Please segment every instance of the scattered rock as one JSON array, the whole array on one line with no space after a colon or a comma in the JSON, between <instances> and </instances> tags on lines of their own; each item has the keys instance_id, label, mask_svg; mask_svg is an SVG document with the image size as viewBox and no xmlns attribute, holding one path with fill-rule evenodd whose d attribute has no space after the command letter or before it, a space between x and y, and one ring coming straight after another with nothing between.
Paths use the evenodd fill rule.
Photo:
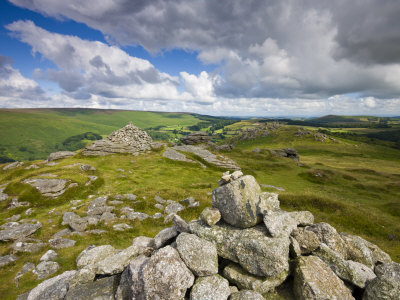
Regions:
<instances>
[{"instance_id":1,"label":"scattered rock","mask_svg":"<svg viewBox=\"0 0 400 300\"><path fill-rule=\"evenodd\" d=\"M124 231L132 228L133 227L129 225L124 223L120 223L122 224L117 224L113 225L113 230L118 231Z\"/></svg>"},{"instance_id":2,"label":"scattered rock","mask_svg":"<svg viewBox=\"0 0 400 300\"><path fill-rule=\"evenodd\" d=\"M9 170L17 168L23 165L25 163L17 161L16 161L14 162L13 162L3 167L3 170Z\"/></svg>"},{"instance_id":3,"label":"scattered rock","mask_svg":"<svg viewBox=\"0 0 400 300\"><path fill-rule=\"evenodd\" d=\"M87 214L90 215L101 215L105 212L112 212L112 211L114 207L110 206L107 206L107 196L101 196L103 197L94 198L96 199L92 200L88 207Z\"/></svg>"},{"instance_id":4,"label":"scattered rock","mask_svg":"<svg viewBox=\"0 0 400 300\"><path fill-rule=\"evenodd\" d=\"M63 216L63 220L62 225L67 225L74 231L82 232L86 230L88 223L87 219L81 217L72 212L65 212Z\"/></svg>"},{"instance_id":5,"label":"scattered rock","mask_svg":"<svg viewBox=\"0 0 400 300\"><path fill-rule=\"evenodd\" d=\"M349 299L353 299L351 292L345 285L321 259L315 256L306 256L302 257L298 257L296 260L294 283L294 292L297 299L339 299L344 300Z\"/></svg>"},{"instance_id":6,"label":"scattered rock","mask_svg":"<svg viewBox=\"0 0 400 300\"><path fill-rule=\"evenodd\" d=\"M173 221L174 227L175 228L177 232L189 232L189 226L187 222L179 216L175 214L174 215L172 221Z\"/></svg>"},{"instance_id":7,"label":"scattered rock","mask_svg":"<svg viewBox=\"0 0 400 300\"><path fill-rule=\"evenodd\" d=\"M180 201L182 204L187 205L189 206L194 204L195 202L196 204L196 201L194 197L190 196L190 197L184 199Z\"/></svg>"},{"instance_id":8,"label":"scattered rock","mask_svg":"<svg viewBox=\"0 0 400 300\"><path fill-rule=\"evenodd\" d=\"M229 284L227 280L219 275L216 274L211 276L201 277L197 278L194 284L190 293L190 300L201 300L205 299L210 300L227 300L231 292L230 291Z\"/></svg>"},{"instance_id":9,"label":"scattered rock","mask_svg":"<svg viewBox=\"0 0 400 300\"><path fill-rule=\"evenodd\" d=\"M37 240L33 240L35 242L29 242L32 240L27 240L25 239L23 240L14 242L10 247L13 251L15 253L22 252L31 253L35 253L40 251L46 245L45 243L37 242Z\"/></svg>"},{"instance_id":10,"label":"scattered rock","mask_svg":"<svg viewBox=\"0 0 400 300\"><path fill-rule=\"evenodd\" d=\"M318 239L318 238L314 232L306 230L303 229L305 228L297 228L292 231L291 235L297 242L299 246L300 254L303 255L307 255L319 247L320 243Z\"/></svg>"},{"instance_id":11,"label":"scattered rock","mask_svg":"<svg viewBox=\"0 0 400 300\"><path fill-rule=\"evenodd\" d=\"M66 300L89 299L94 299L98 300L105 299L103 300L109 299L113 299L118 286L120 276L119 278L118 274L113 276L106 277L104 278L100 278L95 281L77 285L70 287L64 299Z\"/></svg>"},{"instance_id":12,"label":"scattered rock","mask_svg":"<svg viewBox=\"0 0 400 300\"><path fill-rule=\"evenodd\" d=\"M137 196L133 194L124 194L125 199L132 201L136 200Z\"/></svg>"},{"instance_id":13,"label":"scattered rock","mask_svg":"<svg viewBox=\"0 0 400 300\"><path fill-rule=\"evenodd\" d=\"M6 188L0 188L0 202L5 200L8 199L9 195L5 193L4 194L4 189Z\"/></svg>"},{"instance_id":14,"label":"scattered rock","mask_svg":"<svg viewBox=\"0 0 400 300\"><path fill-rule=\"evenodd\" d=\"M33 169L37 169L40 167L35 164L33 164L31 165L26 167L25 169L28 170Z\"/></svg>"},{"instance_id":15,"label":"scattered rock","mask_svg":"<svg viewBox=\"0 0 400 300\"><path fill-rule=\"evenodd\" d=\"M387 263L381 264L375 267L375 273L377 277L369 283L367 285L363 296L363 300L384 300L388 299L392 300L399 299L400 291L400 264L392 262L393 263Z\"/></svg>"},{"instance_id":16,"label":"scattered rock","mask_svg":"<svg viewBox=\"0 0 400 300\"><path fill-rule=\"evenodd\" d=\"M153 206L158 209L163 211L164 210L164 206L158 203Z\"/></svg>"},{"instance_id":17,"label":"scattered rock","mask_svg":"<svg viewBox=\"0 0 400 300\"><path fill-rule=\"evenodd\" d=\"M180 204L175 202L170 204L165 207L164 211L167 215L170 214L175 214L184 209L184 208L185 207Z\"/></svg>"},{"instance_id":18,"label":"scattered rock","mask_svg":"<svg viewBox=\"0 0 400 300\"><path fill-rule=\"evenodd\" d=\"M29 184L34 187L43 195L47 197L51 197L54 198L59 196L63 194L66 190L66 185L69 180L63 179L54 179L34 178L30 178L32 179L27 179L22 182L25 183Z\"/></svg>"},{"instance_id":19,"label":"scattered rock","mask_svg":"<svg viewBox=\"0 0 400 300\"><path fill-rule=\"evenodd\" d=\"M125 202L117 200L116 200L109 201L109 204L116 205L120 205L124 203Z\"/></svg>"},{"instance_id":20,"label":"scattered rock","mask_svg":"<svg viewBox=\"0 0 400 300\"><path fill-rule=\"evenodd\" d=\"M295 149L289 148L283 148L285 149L281 149L269 150L270 153L277 156L282 157L290 158L296 161L299 161L300 158L298 153Z\"/></svg>"},{"instance_id":21,"label":"scattered rock","mask_svg":"<svg viewBox=\"0 0 400 300\"><path fill-rule=\"evenodd\" d=\"M73 156L77 153L69 151L68 151L60 151L52 153L51 153L48 158L48 161L52 161L61 159Z\"/></svg>"},{"instance_id":22,"label":"scattered rock","mask_svg":"<svg viewBox=\"0 0 400 300\"><path fill-rule=\"evenodd\" d=\"M287 212L283 211L277 211L273 212L269 212L264 215L264 223L269 233L273 237L285 235L283 236L289 236L294 229L299 225L305 226L306 225L310 225L314 223L314 218L312 214L308 211Z\"/></svg>"},{"instance_id":23,"label":"scattered rock","mask_svg":"<svg viewBox=\"0 0 400 300\"><path fill-rule=\"evenodd\" d=\"M13 216L6 219L5 220L9 222L14 222L18 221L21 217L21 215L19 214L15 214L17 215L13 215Z\"/></svg>"},{"instance_id":24,"label":"scattered rock","mask_svg":"<svg viewBox=\"0 0 400 300\"><path fill-rule=\"evenodd\" d=\"M51 261L43 261L39 263L33 271L34 274L36 275L38 280L44 279L45 278L57 272L60 267L58 263Z\"/></svg>"},{"instance_id":25,"label":"scattered rock","mask_svg":"<svg viewBox=\"0 0 400 300\"><path fill-rule=\"evenodd\" d=\"M114 213L109 212L105 212L101 215L100 222L109 223L109 222L114 220L118 218L117 217Z\"/></svg>"},{"instance_id":26,"label":"scattered rock","mask_svg":"<svg viewBox=\"0 0 400 300\"><path fill-rule=\"evenodd\" d=\"M4 256L0 256L0 268L8 265L14 262L18 259L15 255L6 255Z\"/></svg>"},{"instance_id":27,"label":"scattered rock","mask_svg":"<svg viewBox=\"0 0 400 300\"><path fill-rule=\"evenodd\" d=\"M49 240L49 242L50 246L56 249L68 248L74 246L76 242L75 240L72 240L64 238L57 238Z\"/></svg>"},{"instance_id":28,"label":"scattered rock","mask_svg":"<svg viewBox=\"0 0 400 300\"><path fill-rule=\"evenodd\" d=\"M101 245L103 246L91 247L90 247L81 252L78 256L76 260L76 264L78 268L78 269L85 268L83 267L94 265L107 257L114 255L117 251L110 245Z\"/></svg>"},{"instance_id":29,"label":"scattered rock","mask_svg":"<svg viewBox=\"0 0 400 300\"><path fill-rule=\"evenodd\" d=\"M163 217L163 214L159 213L155 213L152 217L154 219L158 219Z\"/></svg>"},{"instance_id":30,"label":"scattered rock","mask_svg":"<svg viewBox=\"0 0 400 300\"><path fill-rule=\"evenodd\" d=\"M130 212L127 214L127 218L131 220L134 220L139 219L137 220L142 221L150 217L146 214L141 212Z\"/></svg>"},{"instance_id":31,"label":"scattered rock","mask_svg":"<svg viewBox=\"0 0 400 300\"><path fill-rule=\"evenodd\" d=\"M54 261L58 257L57 253L53 250L48 250L40 259L40 261Z\"/></svg>"},{"instance_id":32,"label":"scattered rock","mask_svg":"<svg viewBox=\"0 0 400 300\"><path fill-rule=\"evenodd\" d=\"M208 241L200 238L193 234L185 233L181 233L176 240L177 248L181 258L185 263L188 268L192 271L194 275L199 276L206 276L213 275L218 273L218 259L217 250L214 243Z\"/></svg>"},{"instance_id":33,"label":"scattered rock","mask_svg":"<svg viewBox=\"0 0 400 300\"><path fill-rule=\"evenodd\" d=\"M42 223L38 222L36 224L28 223L19 224L11 228L5 229L0 231L0 241L20 240L32 234L42 227Z\"/></svg>"},{"instance_id":34,"label":"scattered rock","mask_svg":"<svg viewBox=\"0 0 400 300\"><path fill-rule=\"evenodd\" d=\"M79 168L81 170L86 172L89 171L97 171L95 170L97 169L92 166L88 164L82 164L84 165L80 165Z\"/></svg>"},{"instance_id":35,"label":"scattered rock","mask_svg":"<svg viewBox=\"0 0 400 300\"><path fill-rule=\"evenodd\" d=\"M25 274L34 270L35 268L35 264L29 262L25 264L24 264L21 270L19 271L14 279L14 282L17 287L19 283L19 279Z\"/></svg>"},{"instance_id":36,"label":"scattered rock","mask_svg":"<svg viewBox=\"0 0 400 300\"><path fill-rule=\"evenodd\" d=\"M168 241L175 238L178 234L177 230L173 227L169 227L162 230L154 237L154 243L155 249L158 249L162 247L167 244Z\"/></svg>"},{"instance_id":37,"label":"scattered rock","mask_svg":"<svg viewBox=\"0 0 400 300\"><path fill-rule=\"evenodd\" d=\"M218 209L216 208L214 208L206 207L202 212L200 216L201 220L206 223L210 227L215 225L221 219L221 215Z\"/></svg>"}]
</instances>

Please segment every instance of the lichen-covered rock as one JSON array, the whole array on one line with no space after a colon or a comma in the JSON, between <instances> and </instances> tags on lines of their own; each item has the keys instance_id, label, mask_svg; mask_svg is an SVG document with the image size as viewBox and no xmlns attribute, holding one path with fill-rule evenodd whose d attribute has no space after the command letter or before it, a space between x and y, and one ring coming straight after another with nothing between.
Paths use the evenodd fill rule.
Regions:
<instances>
[{"instance_id":1,"label":"lichen-covered rock","mask_svg":"<svg viewBox=\"0 0 400 300\"><path fill-rule=\"evenodd\" d=\"M48 161L52 161L69 157L73 156L77 153L69 151L57 151L59 152L54 152L49 155L48 160Z\"/></svg>"},{"instance_id":2,"label":"lichen-covered rock","mask_svg":"<svg viewBox=\"0 0 400 300\"><path fill-rule=\"evenodd\" d=\"M141 299L145 300L160 299L183 299L188 288L192 287L194 280L194 276L186 266L175 249L169 246L167 246L155 252L150 258L139 257L137 262L133 261L129 268L129 272L130 292L133 299Z\"/></svg>"},{"instance_id":3,"label":"lichen-covered rock","mask_svg":"<svg viewBox=\"0 0 400 300\"><path fill-rule=\"evenodd\" d=\"M337 232L335 228L330 225L326 223L321 222L310 226L307 226L306 229L315 233L321 243L324 243L330 248L336 252L342 257L346 259L347 257L347 251L346 244L339 234Z\"/></svg>"},{"instance_id":4,"label":"lichen-covered rock","mask_svg":"<svg viewBox=\"0 0 400 300\"><path fill-rule=\"evenodd\" d=\"M299 246L300 254L305 255L309 254L320 246L320 242L318 238L314 232L306 230L303 229L305 228L297 228L292 231L291 235L297 242Z\"/></svg>"},{"instance_id":5,"label":"lichen-covered rock","mask_svg":"<svg viewBox=\"0 0 400 300\"><path fill-rule=\"evenodd\" d=\"M216 208L206 207L202 212L200 216L201 220L207 224L209 226L213 226L221 219L221 215L220 211Z\"/></svg>"},{"instance_id":6,"label":"lichen-covered rock","mask_svg":"<svg viewBox=\"0 0 400 300\"><path fill-rule=\"evenodd\" d=\"M160 231L154 238L154 243L155 249L158 249L164 246L169 241L177 236L178 234L177 229L176 231L175 227L169 227Z\"/></svg>"},{"instance_id":7,"label":"lichen-covered rock","mask_svg":"<svg viewBox=\"0 0 400 300\"><path fill-rule=\"evenodd\" d=\"M259 293L255 291L249 290L241 290L241 291L233 293L230 297L229 299L232 300L265 300L265 298Z\"/></svg>"},{"instance_id":8,"label":"lichen-covered rock","mask_svg":"<svg viewBox=\"0 0 400 300\"><path fill-rule=\"evenodd\" d=\"M272 237L283 236L289 236L294 229L299 225L308 225L313 224L314 218L312 214L308 211L288 212L282 211L278 211L265 213L263 221L269 233Z\"/></svg>"},{"instance_id":9,"label":"lichen-covered rock","mask_svg":"<svg viewBox=\"0 0 400 300\"><path fill-rule=\"evenodd\" d=\"M217 275L202 277L197 278L192 288L190 295L190 300L205 300L203 299L212 300L227 300L230 294L230 290L228 281L224 278L217 274Z\"/></svg>"},{"instance_id":10,"label":"lichen-covered rock","mask_svg":"<svg viewBox=\"0 0 400 300\"><path fill-rule=\"evenodd\" d=\"M187 135L182 136L180 139L183 144L188 145L195 145L201 143L207 143L212 138L206 132L200 131L196 131L198 132L193 132Z\"/></svg>"},{"instance_id":11,"label":"lichen-covered rock","mask_svg":"<svg viewBox=\"0 0 400 300\"><path fill-rule=\"evenodd\" d=\"M24 162L15 161L15 162L10 163L3 167L3 170L8 170L16 168L21 166L24 165Z\"/></svg>"},{"instance_id":12,"label":"lichen-covered rock","mask_svg":"<svg viewBox=\"0 0 400 300\"><path fill-rule=\"evenodd\" d=\"M150 215L140 212L128 212L127 217L130 220L134 220L139 219L137 220L142 221L150 217L148 216Z\"/></svg>"},{"instance_id":13,"label":"lichen-covered rock","mask_svg":"<svg viewBox=\"0 0 400 300\"><path fill-rule=\"evenodd\" d=\"M30 253L34 253L39 252L42 248L46 246L46 244L44 243L38 242L38 240L30 239L22 239L24 240L19 240L14 242L10 247L13 251L13 253L24 252Z\"/></svg>"},{"instance_id":14,"label":"lichen-covered rock","mask_svg":"<svg viewBox=\"0 0 400 300\"><path fill-rule=\"evenodd\" d=\"M67 248L74 246L76 242L75 240L65 239L67 238L57 238L49 240L49 242L50 246L56 249Z\"/></svg>"},{"instance_id":15,"label":"lichen-covered rock","mask_svg":"<svg viewBox=\"0 0 400 300\"><path fill-rule=\"evenodd\" d=\"M43 261L39 263L33 271L34 274L36 275L38 280L44 279L45 278L56 272L57 272L60 267L58 263L57 262L49 261Z\"/></svg>"},{"instance_id":16,"label":"lichen-covered rock","mask_svg":"<svg viewBox=\"0 0 400 300\"><path fill-rule=\"evenodd\" d=\"M278 199L278 194L274 193L264 192L260 194L260 200L258 206L258 213L262 215L279 210L280 206L280 202Z\"/></svg>"},{"instance_id":17,"label":"lichen-covered rock","mask_svg":"<svg viewBox=\"0 0 400 300\"><path fill-rule=\"evenodd\" d=\"M224 221L233 226L240 228L248 228L254 226L261 221L261 217L258 213L257 206L260 200L259 196L261 192L260 187L253 176L249 175L241 177L238 179L217 188L213 191L212 200L212 206L219 210Z\"/></svg>"},{"instance_id":18,"label":"lichen-covered rock","mask_svg":"<svg viewBox=\"0 0 400 300\"><path fill-rule=\"evenodd\" d=\"M262 294L266 293L272 290L276 287L283 283L283 282L287 277L289 272L285 271L278 275L274 277L266 278L268 277L261 277L253 275L245 271L243 268L236 264L231 263L223 269L223 276L228 279L230 283L237 285L240 289L244 289L253 290L258 292Z\"/></svg>"},{"instance_id":19,"label":"lichen-covered rock","mask_svg":"<svg viewBox=\"0 0 400 300\"><path fill-rule=\"evenodd\" d=\"M215 274L218 272L218 257L216 248L214 244L206 240L202 239L197 236L193 234L185 233L181 233L176 240L177 248L181 258L185 263L188 268L197 276L207 276Z\"/></svg>"},{"instance_id":20,"label":"lichen-covered rock","mask_svg":"<svg viewBox=\"0 0 400 300\"><path fill-rule=\"evenodd\" d=\"M43 195L47 197L50 197L54 198L59 196L63 194L66 190L66 185L69 181L70 180L62 179L56 179L36 178L31 178L23 181L23 183L25 183L29 184L34 187Z\"/></svg>"},{"instance_id":21,"label":"lichen-covered rock","mask_svg":"<svg viewBox=\"0 0 400 300\"><path fill-rule=\"evenodd\" d=\"M349 289L345 285L321 259L315 256L297 257L294 275L294 291L296 298L301 300L320 299L334 299L341 300L354 299Z\"/></svg>"},{"instance_id":22,"label":"lichen-covered rock","mask_svg":"<svg viewBox=\"0 0 400 300\"><path fill-rule=\"evenodd\" d=\"M0 241L20 240L32 234L42 227L42 223L38 222L34 224L32 223L26 223L20 224L16 223L16 225L6 229L0 231Z\"/></svg>"},{"instance_id":23,"label":"lichen-covered rock","mask_svg":"<svg viewBox=\"0 0 400 300\"><path fill-rule=\"evenodd\" d=\"M210 227L199 221L189 222L189 227L191 232L202 238L212 242L216 244L218 255L232 261L240 264L245 270L254 275L271 277L276 276L284 271L288 271L289 267L288 259L289 249L289 237L284 237L272 238L267 236L267 231L265 227L260 225L252 228L240 229L222 223L214 226Z\"/></svg>"},{"instance_id":24,"label":"lichen-covered rock","mask_svg":"<svg viewBox=\"0 0 400 300\"><path fill-rule=\"evenodd\" d=\"M197 163L196 161L189 159L183 154L171 148L167 148L164 152L162 156L172 160L179 161L195 163Z\"/></svg>"},{"instance_id":25,"label":"lichen-covered rock","mask_svg":"<svg viewBox=\"0 0 400 300\"><path fill-rule=\"evenodd\" d=\"M100 246L94 247L90 247L81 252L78 256L76 260L76 264L78 268L79 269L80 269L86 266L93 265L109 256L113 255L117 252L115 248L110 245L102 245Z\"/></svg>"},{"instance_id":26,"label":"lichen-covered rock","mask_svg":"<svg viewBox=\"0 0 400 300\"><path fill-rule=\"evenodd\" d=\"M0 256L0 268L8 265L14 262L18 259L15 255L6 255L4 256Z\"/></svg>"},{"instance_id":27,"label":"lichen-covered rock","mask_svg":"<svg viewBox=\"0 0 400 300\"><path fill-rule=\"evenodd\" d=\"M372 269L360 263L344 259L338 254L323 243L322 243L317 250L312 253L317 256L327 264L338 277L360 288L364 288L367 282L375 278L376 277Z\"/></svg>"},{"instance_id":28,"label":"lichen-covered rock","mask_svg":"<svg viewBox=\"0 0 400 300\"><path fill-rule=\"evenodd\" d=\"M66 295L65 300L90 299L96 299L103 300L114 299L114 295L117 289L119 280L118 274L113 276L106 277L104 278L100 278L94 281L83 284L78 284L70 287Z\"/></svg>"},{"instance_id":29,"label":"lichen-covered rock","mask_svg":"<svg viewBox=\"0 0 400 300\"><path fill-rule=\"evenodd\" d=\"M76 271L67 271L55 277L46 280L41 283L29 292L27 300L44 300L42 299L51 300L58 300L63 299L67 293L69 286L69 280L75 275Z\"/></svg>"},{"instance_id":30,"label":"lichen-covered rock","mask_svg":"<svg viewBox=\"0 0 400 300\"><path fill-rule=\"evenodd\" d=\"M89 205L87 212L88 216L95 215L101 215L105 212L110 212L114 209L113 208L112 206L107 206L107 196L101 196L103 197L99 197L91 201L91 202Z\"/></svg>"},{"instance_id":31,"label":"lichen-covered rock","mask_svg":"<svg viewBox=\"0 0 400 300\"><path fill-rule=\"evenodd\" d=\"M400 264L392 262L393 263L386 263L379 265L375 267L376 278L367 284L363 297L363 300L398 300L400 295Z\"/></svg>"},{"instance_id":32,"label":"lichen-covered rock","mask_svg":"<svg viewBox=\"0 0 400 300\"><path fill-rule=\"evenodd\" d=\"M180 204L175 202L176 203L172 203L166 206L164 210L165 214L175 214L184 209L186 208Z\"/></svg>"},{"instance_id":33,"label":"lichen-covered rock","mask_svg":"<svg viewBox=\"0 0 400 300\"><path fill-rule=\"evenodd\" d=\"M179 216L175 214L174 215L172 221L173 221L174 227L177 231L178 232L189 232L189 226L187 222Z\"/></svg>"},{"instance_id":34,"label":"lichen-covered rock","mask_svg":"<svg viewBox=\"0 0 400 300\"><path fill-rule=\"evenodd\" d=\"M67 225L74 231L82 232L86 230L88 224L87 219L83 218L72 212L65 212L63 216L63 220L62 225Z\"/></svg>"},{"instance_id":35,"label":"lichen-covered rock","mask_svg":"<svg viewBox=\"0 0 400 300\"><path fill-rule=\"evenodd\" d=\"M97 171L95 170L97 169L92 166L88 164L82 164L84 165L80 165L79 168L81 170L86 172L89 171Z\"/></svg>"},{"instance_id":36,"label":"lichen-covered rock","mask_svg":"<svg viewBox=\"0 0 400 300\"><path fill-rule=\"evenodd\" d=\"M40 261L53 261L53 260L57 259L58 255L57 254L54 250L48 250L40 259Z\"/></svg>"}]
</instances>

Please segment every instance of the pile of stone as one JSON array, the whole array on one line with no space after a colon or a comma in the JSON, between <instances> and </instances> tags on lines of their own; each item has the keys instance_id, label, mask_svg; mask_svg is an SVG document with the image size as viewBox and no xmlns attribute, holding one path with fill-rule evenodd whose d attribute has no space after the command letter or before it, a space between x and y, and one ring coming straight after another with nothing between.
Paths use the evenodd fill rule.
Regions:
<instances>
[{"instance_id":1,"label":"pile of stone","mask_svg":"<svg viewBox=\"0 0 400 300\"><path fill-rule=\"evenodd\" d=\"M146 132L135 126L131 123L122 128L110 134L107 138L100 140L94 142L83 150L83 154L87 156L91 155L96 156L101 156L116 153L129 153L134 155L138 155L141 151L142 152L152 149L152 139Z\"/></svg>"},{"instance_id":2,"label":"pile of stone","mask_svg":"<svg viewBox=\"0 0 400 300\"><path fill-rule=\"evenodd\" d=\"M213 191L212 208L206 208L198 220L187 223L176 214L173 219L174 226L160 231L155 238L137 237L128 249L118 250L110 245L95 246L85 249L76 259L77 271L69 271L43 282L26 295L28 299L205 299L211 300L242 299L261 299L276 290L286 289L286 294L295 299L397 299L400 294L400 265L391 261L389 256L375 245L359 237L337 232L333 227L325 223L314 224L314 216L308 211L288 212L281 210L277 194L262 192L253 176L244 176L239 170L231 174L225 173L219 182L220 186Z\"/></svg>"},{"instance_id":3,"label":"pile of stone","mask_svg":"<svg viewBox=\"0 0 400 300\"><path fill-rule=\"evenodd\" d=\"M195 145L203 143L207 143L209 142L211 138L206 132L198 131L197 132L193 132L188 135L184 136L181 137L180 140L183 144L188 145Z\"/></svg>"}]
</instances>

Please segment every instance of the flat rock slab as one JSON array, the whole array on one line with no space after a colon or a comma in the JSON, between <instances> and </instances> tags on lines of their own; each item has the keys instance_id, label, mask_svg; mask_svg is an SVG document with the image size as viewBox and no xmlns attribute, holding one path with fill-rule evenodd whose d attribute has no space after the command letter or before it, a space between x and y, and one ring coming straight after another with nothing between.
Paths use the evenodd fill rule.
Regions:
<instances>
[{"instance_id":1,"label":"flat rock slab","mask_svg":"<svg viewBox=\"0 0 400 300\"><path fill-rule=\"evenodd\" d=\"M72 240L64 238L55 238L57 239L53 239L49 240L49 242L50 246L56 249L67 248L74 246L76 242L75 240Z\"/></svg>"},{"instance_id":2,"label":"flat rock slab","mask_svg":"<svg viewBox=\"0 0 400 300\"><path fill-rule=\"evenodd\" d=\"M77 153L69 151L57 151L59 152L54 152L49 155L48 160L48 161L52 161L69 157L73 156Z\"/></svg>"},{"instance_id":3,"label":"flat rock slab","mask_svg":"<svg viewBox=\"0 0 400 300\"><path fill-rule=\"evenodd\" d=\"M40 222L35 223L37 224L27 223L19 224L13 227L0 231L0 241L9 241L13 240L22 239L32 234L40 228L43 226Z\"/></svg>"},{"instance_id":4,"label":"flat rock slab","mask_svg":"<svg viewBox=\"0 0 400 300\"><path fill-rule=\"evenodd\" d=\"M1 256L0 259L0 268L10 264L14 262L18 259L16 256L12 255L4 255L6 256Z\"/></svg>"},{"instance_id":5,"label":"flat rock slab","mask_svg":"<svg viewBox=\"0 0 400 300\"><path fill-rule=\"evenodd\" d=\"M198 163L197 162L187 158L185 155L171 148L168 148L164 151L163 156L164 157L172 160L179 161L194 163Z\"/></svg>"},{"instance_id":6,"label":"flat rock slab","mask_svg":"<svg viewBox=\"0 0 400 300\"><path fill-rule=\"evenodd\" d=\"M176 146L172 148L175 150L192 153L198 156L203 159L207 162L213 165L224 168L229 169L236 170L240 170L240 168L234 161L227 157L220 155L216 155L204 148L199 146L188 145L185 145L181 146Z\"/></svg>"},{"instance_id":7,"label":"flat rock slab","mask_svg":"<svg viewBox=\"0 0 400 300\"><path fill-rule=\"evenodd\" d=\"M119 275L102 278L95 281L84 284L79 284L74 286L69 289L66 295L65 300L88 299L114 299L114 295L118 286L119 280Z\"/></svg>"},{"instance_id":8,"label":"flat rock slab","mask_svg":"<svg viewBox=\"0 0 400 300\"><path fill-rule=\"evenodd\" d=\"M36 188L39 192L45 196L50 197L57 197L61 195L65 192L66 188L66 185L69 180L63 179L48 179L36 178L32 178L30 179L24 180L23 183L27 183Z\"/></svg>"}]
</instances>

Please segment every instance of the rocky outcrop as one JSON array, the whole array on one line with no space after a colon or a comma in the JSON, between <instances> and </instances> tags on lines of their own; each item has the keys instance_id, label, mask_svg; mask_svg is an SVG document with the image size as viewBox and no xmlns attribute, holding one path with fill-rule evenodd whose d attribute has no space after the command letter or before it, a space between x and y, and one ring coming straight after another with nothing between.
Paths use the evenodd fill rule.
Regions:
<instances>
[{"instance_id":1,"label":"rocky outcrop","mask_svg":"<svg viewBox=\"0 0 400 300\"><path fill-rule=\"evenodd\" d=\"M11 222L11 224L9 223L5 223L11 225L7 227L1 227L6 229L0 231L0 241L20 240L25 238L37 231L38 229L42 227L42 223L38 222L36 224L30 223L26 223L20 224L16 222Z\"/></svg>"},{"instance_id":2,"label":"rocky outcrop","mask_svg":"<svg viewBox=\"0 0 400 300\"><path fill-rule=\"evenodd\" d=\"M220 186L213 191L213 208L206 208L199 219L188 223L172 212L168 217L175 225L162 230L153 238L137 237L127 249L119 250L109 245L87 247L75 260L79 271L71 271L45 281L28 293L28 299L122 299L263 299L262 294L273 298L276 290L287 289L298 299L390 299L399 299L400 265L390 261L390 257L375 245L360 238L337 232L333 227L326 223L313 224L314 216L308 211L287 212L280 209L278 195L270 193L262 193L254 177L244 176L240 171L232 174L224 173L219 182ZM94 216L107 213L106 197L100 197L93 200L88 209ZM55 262L45 261L36 266L34 273L42 268L45 276L56 269ZM177 203L157 196L156 201L163 206ZM66 214L64 219L70 225L76 215ZM5 231L14 224L3 225ZM189 199L184 204L192 203L195 199Z\"/></svg>"},{"instance_id":3,"label":"rocky outcrop","mask_svg":"<svg viewBox=\"0 0 400 300\"><path fill-rule=\"evenodd\" d=\"M66 190L67 189L66 185L69 181L70 180L62 179L55 179L35 178L31 178L23 181L23 183L25 183L29 184L34 187L42 194L47 197L51 197L54 198L59 196L63 194Z\"/></svg>"},{"instance_id":4,"label":"rocky outcrop","mask_svg":"<svg viewBox=\"0 0 400 300\"><path fill-rule=\"evenodd\" d=\"M138 155L139 153L144 151L151 150L152 146L152 139L146 132L135 126L131 123L122 128L110 134L107 138L93 142L93 143L85 148L82 153L87 156L93 155L94 156L101 156L116 153L129 153L134 155Z\"/></svg>"},{"instance_id":5,"label":"rocky outcrop","mask_svg":"<svg viewBox=\"0 0 400 300\"><path fill-rule=\"evenodd\" d=\"M76 154L75 152L67 151L57 151L59 152L54 152L49 155L48 160L48 161L52 161L61 159L74 156Z\"/></svg>"},{"instance_id":6,"label":"rocky outcrop","mask_svg":"<svg viewBox=\"0 0 400 300\"><path fill-rule=\"evenodd\" d=\"M183 144L188 145L195 145L203 143L207 143L211 138L206 132L198 131L197 132L193 132L187 135L181 137L180 140Z\"/></svg>"}]
</instances>

